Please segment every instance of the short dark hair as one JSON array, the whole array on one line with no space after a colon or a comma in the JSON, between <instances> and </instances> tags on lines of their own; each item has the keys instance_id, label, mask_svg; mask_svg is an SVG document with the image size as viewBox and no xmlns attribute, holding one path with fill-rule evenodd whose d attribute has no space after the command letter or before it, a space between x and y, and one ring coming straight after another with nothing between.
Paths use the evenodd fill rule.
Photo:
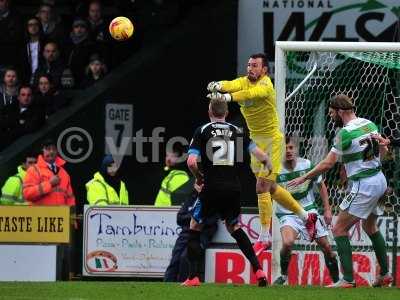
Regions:
<instances>
[{"instance_id":1,"label":"short dark hair","mask_svg":"<svg viewBox=\"0 0 400 300\"><path fill-rule=\"evenodd\" d=\"M95 4L100 5L98 6L102 7L102 4L100 0L91 0L90 2L89 0L88 7L89 9L90 5Z\"/></svg>"},{"instance_id":2,"label":"short dark hair","mask_svg":"<svg viewBox=\"0 0 400 300\"><path fill-rule=\"evenodd\" d=\"M46 147L52 146L56 146L57 145L55 141L53 139L49 138L45 139L41 144L41 147L42 149Z\"/></svg>"},{"instance_id":3,"label":"short dark hair","mask_svg":"<svg viewBox=\"0 0 400 300\"><path fill-rule=\"evenodd\" d=\"M228 105L226 101L224 100L220 100L214 99L210 101L210 109L214 117L220 118L225 117L228 112Z\"/></svg>"},{"instance_id":4,"label":"short dark hair","mask_svg":"<svg viewBox=\"0 0 400 300\"><path fill-rule=\"evenodd\" d=\"M39 82L40 78L44 78L43 77L47 79L51 85L52 83L53 85L53 80L51 74L43 73L39 73L37 77L37 84L39 84Z\"/></svg>"},{"instance_id":5,"label":"short dark hair","mask_svg":"<svg viewBox=\"0 0 400 300\"><path fill-rule=\"evenodd\" d=\"M250 58L254 59L261 58L262 60L263 67L264 66L268 67L268 60L266 54L262 53L256 53L251 55L250 54Z\"/></svg>"},{"instance_id":6,"label":"short dark hair","mask_svg":"<svg viewBox=\"0 0 400 300\"><path fill-rule=\"evenodd\" d=\"M32 93L33 89L32 86L27 84L23 84L19 86L18 89L18 96L23 88L24 89L29 88L31 91Z\"/></svg>"},{"instance_id":7,"label":"short dark hair","mask_svg":"<svg viewBox=\"0 0 400 300\"><path fill-rule=\"evenodd\" d=\"M52 40L51 40L47 42L46 42L43 47L43 51L48 45L50 45L54 46L56 51L59 51L59 47L58 43Z\"/></svg>"},{"instance_id":8,"label":"short dark hair","mask_svg":"<svg viewBox=\"0 0 400 300\"><path fill-rule=\"evenodd\" d=\"M178 142L176 143L174 143L172 149L166 149L168 150L172 150L172 152L176 154L179 157L181 157L186 151L185 147L180 143Z\"/></svg>"},{"instance_id":9,"label":"short dark hair","mask_svg":"<svg viewBox=\"0 0 400 300\"><path fill-rule=\"evenodd\" d=\"M1 74L2 74L1 78L2 76L2 81L4 81L4 78L6 74L8 71L12 71L16 73L17 81L18 79L18 73L17 69L13 66L5 66L7 67L3 68Z\"/></svg>"},{"instance_id":10,"label":"short dark hair","mask_svg":"<svg viewBox=\"0 0 400 300\"><path fill-rule=\"evenodd\" d=\"M36 150L32 149L30 149L26 152L25 152L24 156L22 158L21 163L25 163L27 158L33 158L31 157L37 158L38 154L39 154Z\"/></svg>"},{"instance_id":11,"label":"short dark hair","mask_svg":"<svg viewBox=\"0 0 400 300\"><path fill-rule=\"evenodd\" d=\"M285 138L285 143L287 144L292 143L296 144L295 137L294 137L290 135L286 135Z\"/></svg>"},{"instance_id":12,"label":"short dark hair","mask_svg":"<svg viewBox=\"0 0 400 300\"><path fill-rule=\"evenodd\" d=\"M331 98L329 102L329 107L334 109L349 110L354 110L355 106L354 107L353 101L350 97L344 94L340 94Z\"/></svg>"}]
</instances>

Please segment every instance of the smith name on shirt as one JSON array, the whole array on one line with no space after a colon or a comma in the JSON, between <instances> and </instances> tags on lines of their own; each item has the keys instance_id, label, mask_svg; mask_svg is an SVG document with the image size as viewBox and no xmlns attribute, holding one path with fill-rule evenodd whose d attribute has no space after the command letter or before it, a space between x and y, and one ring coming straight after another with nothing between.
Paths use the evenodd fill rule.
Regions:
<instances>
[{"instance_id":1,"label":"smith name on shirt","mask_svg":"<svg viewBox=\"0 0 400 300\"><path fill-rule=\"evenodd\" d=\"M212 124L213 129L214 128L211 132L211 133L213 137L219 136L223 136L232 137L233 132L230 129L228 125L222 124Z\"/></svg>"}]
</instances>

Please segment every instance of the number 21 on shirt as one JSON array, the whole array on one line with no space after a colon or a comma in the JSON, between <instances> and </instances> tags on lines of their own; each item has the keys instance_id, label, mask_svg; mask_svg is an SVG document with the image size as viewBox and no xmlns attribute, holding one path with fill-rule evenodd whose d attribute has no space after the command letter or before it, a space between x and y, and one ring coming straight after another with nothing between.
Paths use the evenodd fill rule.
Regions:
<instances>
[{"instance_id":1,"label":"number 21 on shirt","mask_svg":"<svg viewBox=\"0 0 400 300\"><path fill-rule=\"evenodd\" d=\"M212 159L213 165L220 165L233 166L234 164L234 147L235 149L234 141L227 141L223 139L218 139L216 140L212 140L211 143L212 148L213 152Z\"/></svg>"}]
</instances>

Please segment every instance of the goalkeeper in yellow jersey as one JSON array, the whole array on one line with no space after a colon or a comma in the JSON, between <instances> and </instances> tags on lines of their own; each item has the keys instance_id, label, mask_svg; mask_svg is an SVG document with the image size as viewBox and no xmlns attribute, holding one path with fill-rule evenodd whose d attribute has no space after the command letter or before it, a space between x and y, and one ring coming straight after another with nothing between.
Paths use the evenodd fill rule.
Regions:
<instances>
[{"instance_id":1,"label":"goalkeeper in yellow jersey","mask_svg":"<svg viewBox=\"0 0 400 300\"><path fill-rule=\"evenodd\" d=\"M268 154L272 161L273 167L272 173L268 176L265 173L261 164L253 157L251 163L252 169L257 179L256 190L258 198L258 204L261 227L260 234L258 240L254 245L254 249L257 255L271 246L270 228L272 213L272 206L271 197L284 207L295 213L304 221L310 237L312 241L315 236L315 224L317 217L315 214L306 212L292 196L288 191L276 184L276 178L280 171L282 159L282 155L285 150L283 135L279 130L279 126L274 87L270 79L267 75L267 60L265 54L260 53L251 55L248 62L247 69L247 76L240 77L231 81L210 82L207 87L210 93L206 96L211 99L221 99L228 102L233 101L239 103L241 111L245 119L250 132L251 139L262 149Z\"/></svg>"}]
</instances>

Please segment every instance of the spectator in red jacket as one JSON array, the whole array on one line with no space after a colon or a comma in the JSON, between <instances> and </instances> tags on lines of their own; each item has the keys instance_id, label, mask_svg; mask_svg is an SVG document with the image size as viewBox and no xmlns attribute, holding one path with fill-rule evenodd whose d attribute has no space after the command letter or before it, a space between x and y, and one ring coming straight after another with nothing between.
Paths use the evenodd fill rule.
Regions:
<instances>
[{"instance_id":1,"label":"spectator in red jacket","mask_svg":"<svg viewBox=\"0 0 400 300\"><path fill-rule=\"evenodd\" d=\"M65 161L59 157L56 145L56 143L51 140L47 140L43 143L42 150L42 154L39 155L37 163L29 168L23 183L23 195L26 200L32 202L32 205L62 205L75 206L76 203L73 191L71 185L70 177L64 168Z\"/></svg>"}]
</instances>

